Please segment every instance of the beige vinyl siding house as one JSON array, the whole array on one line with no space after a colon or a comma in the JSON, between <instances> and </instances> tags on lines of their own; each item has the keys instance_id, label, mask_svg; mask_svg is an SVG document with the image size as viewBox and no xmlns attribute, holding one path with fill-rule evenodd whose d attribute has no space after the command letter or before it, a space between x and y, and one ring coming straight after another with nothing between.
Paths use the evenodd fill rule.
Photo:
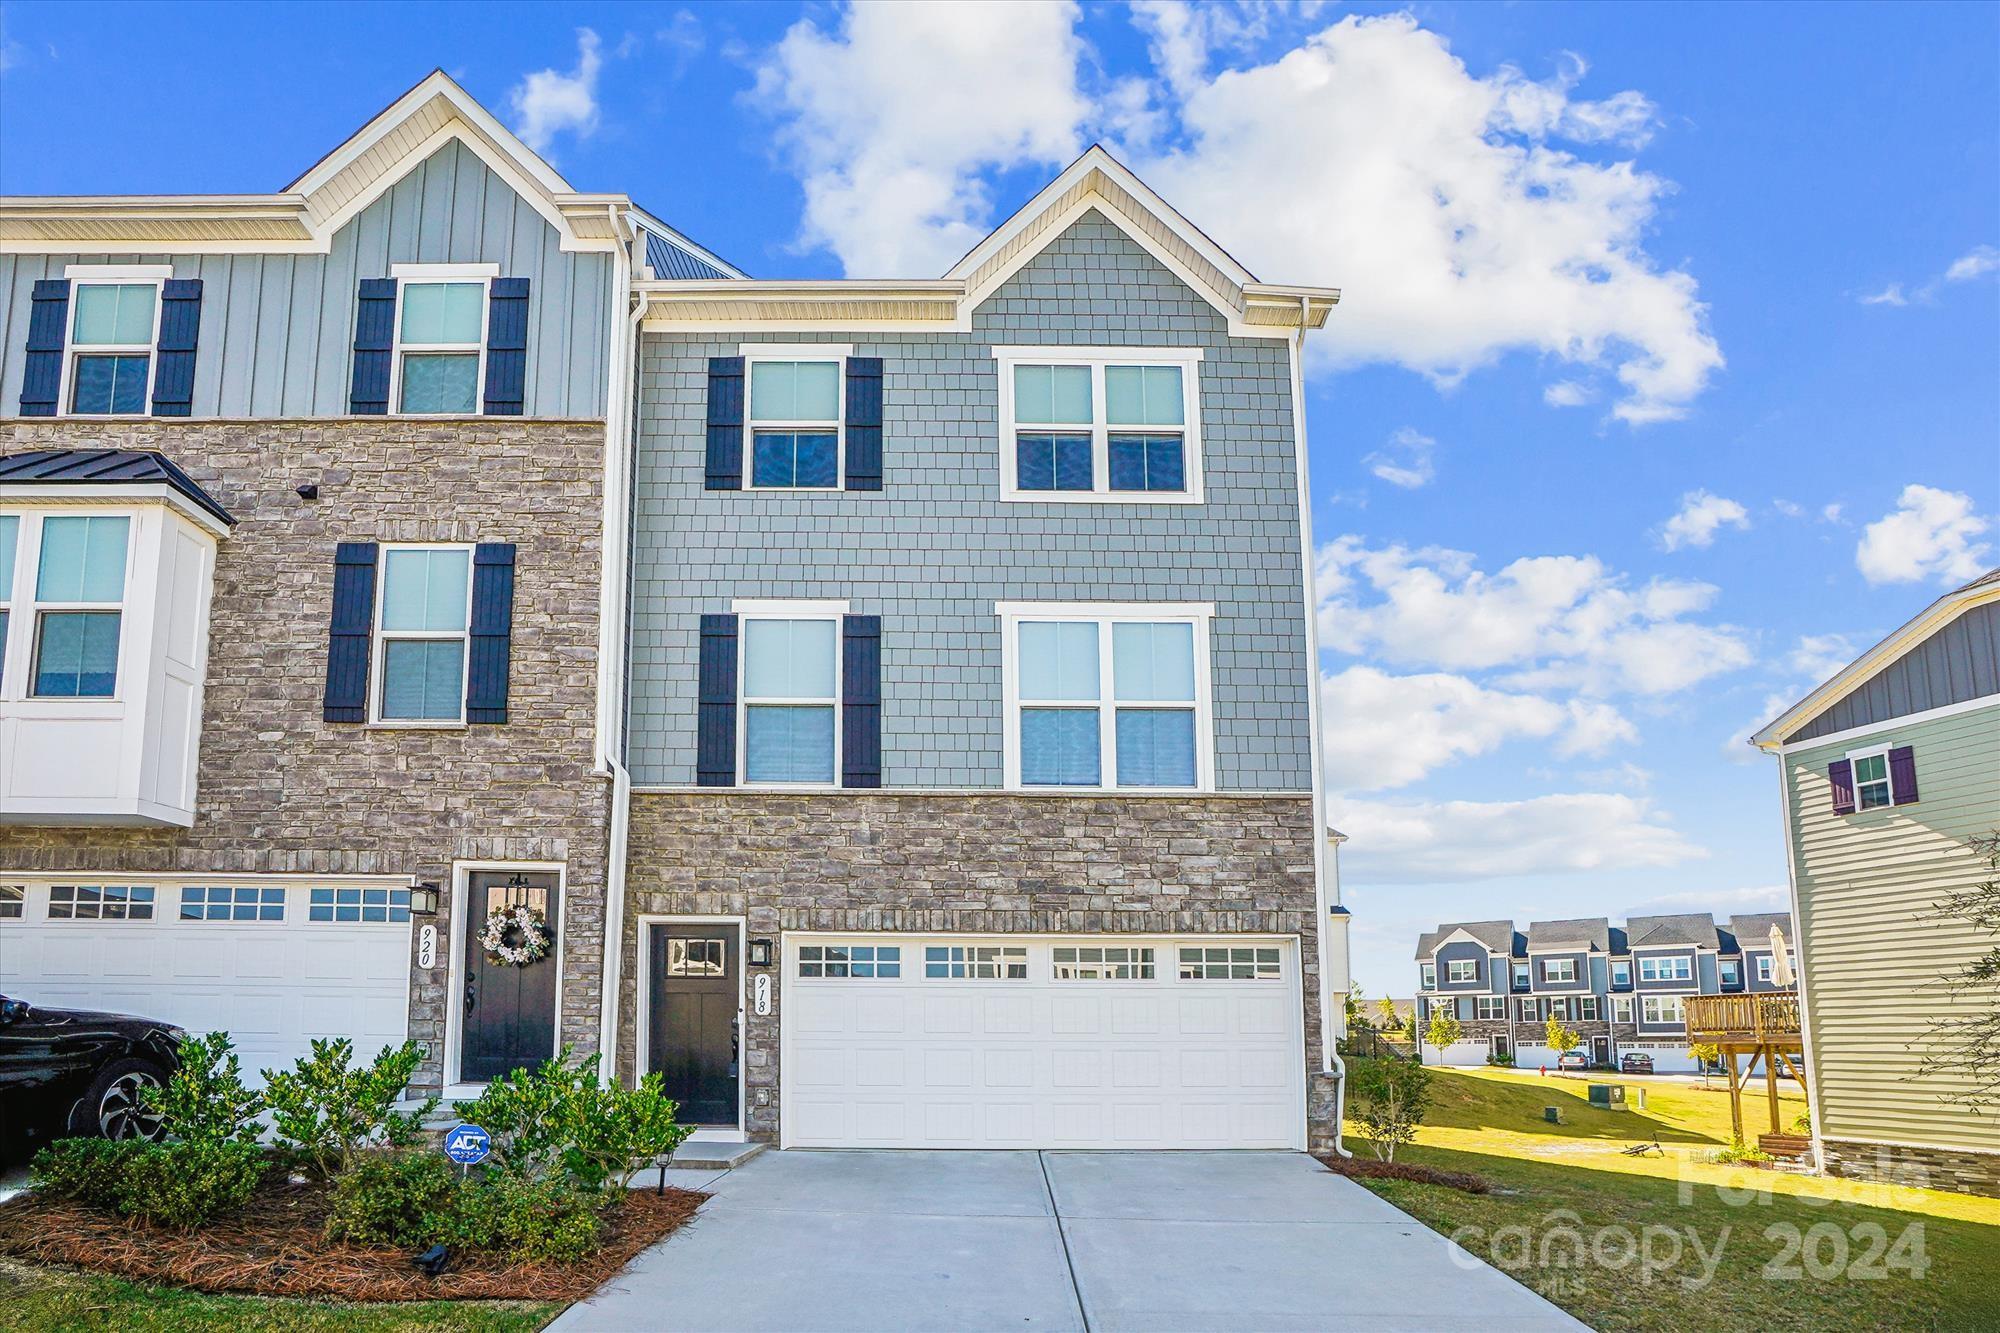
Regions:
<instances>
[{"instance_id":1,"label":"beige vinyl siding house","mask_svg":"<svg viewBox=\"0 0 2000 1333\"><path fill-rule=\"evenodd\" d=\"M2000 570L1947 596L1757 736L1755 742L1781 759L1785 825L1802 959L1807 1056L1817 1155L1824 1170L2000 1194L2000 1106L1971 1104L1971 1076L1925 1066L1936 1022L1989 1010L1992 993L1954 992L1948 980L1996 943L1992 934L1936 911L1936 904L1979 883L1991 872L1968 841L2000 829L2000 576ZM1880 772L1892 785L1886 805L1880 784L1863 789Z\"/></svg>"}]
</instances>

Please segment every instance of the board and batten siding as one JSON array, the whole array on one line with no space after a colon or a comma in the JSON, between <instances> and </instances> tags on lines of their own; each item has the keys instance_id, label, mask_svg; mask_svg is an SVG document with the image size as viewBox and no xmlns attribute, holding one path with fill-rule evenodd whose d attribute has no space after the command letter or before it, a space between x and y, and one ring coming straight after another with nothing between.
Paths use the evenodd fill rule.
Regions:
<instances>
[{"instance_id":1,"label":"board and batten siding","mask_svg":"<svg viewBox=\"0 0 2000 1333\"><path fill-rule=\"evenodd\" d=\"M176 278L202 278L204 286L192 414L195 418L301 418L347 416L357 290L360 279L386 276L396 263L497 263L502 276L529 278L531 287L525 415L549 419L602 418L611 254L561 251L557 230L469 149L455 139L443 145L335 234L328 255L0 254L0 417L18 416L32 288L40 278L61 278L71 264L171 264Z\"/></svg>"},{"instance_id":2,"label":"board and batten siding","mask_svg":"<svg viewBox=\"0 0 2000 1333\"><path fill-rule=\"evenodd\" d=\"M1967 839L2000 829L2000 698L1995 703L1955 715L1888 728L1863 738L1794 750L1784 756L1786 793L1798 897L1815 1092L1823 1136L1833 1139L2000 1151L2000 1122L1954 1101L1973 1081L1947 1072L1919 1073L1937 1019L1976 1013L1972 997L1954 997L1946 979L1992 945L1992 939L1962 921L1937 917L1934 904L1983 880L1985 864L1967 848ZM1883 743L1914 746L1920 801L1842 816L1833 814L1827 767L1849 750Z\"/></svg>"}]
</instances>

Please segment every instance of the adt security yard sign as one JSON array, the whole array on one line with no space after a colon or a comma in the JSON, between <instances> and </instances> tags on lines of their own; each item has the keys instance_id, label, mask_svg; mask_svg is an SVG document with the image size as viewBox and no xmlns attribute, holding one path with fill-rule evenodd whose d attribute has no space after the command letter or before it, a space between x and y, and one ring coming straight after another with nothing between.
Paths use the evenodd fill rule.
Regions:
<instances>
[{"instance_id":1,"label":"adt security yard sign","mask_svg":"<svg viewBox=\"0 0 2000 1333\"><path fill-rule=\"evenodd\" d=\"M467 1123L458 1125L446 1135L443 1144L443 1151L452 1161L463 1166L475 1165L489 1155L491 1148L490 1134L481 1127Z\"/></svg>"}]
</instances>

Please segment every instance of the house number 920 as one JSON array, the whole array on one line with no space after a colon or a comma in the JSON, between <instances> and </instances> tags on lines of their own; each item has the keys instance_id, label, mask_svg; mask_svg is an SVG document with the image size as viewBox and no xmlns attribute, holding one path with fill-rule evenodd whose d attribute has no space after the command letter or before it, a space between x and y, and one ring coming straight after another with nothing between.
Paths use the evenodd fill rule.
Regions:
<instances>
[{"instance_id":1,"label":"house number 920","mask_svg":"<svg viewBox=\"0 0 2000 1333\"><path fill-rule=\"evenodd\" d=\"M767 973L755 976L753 987L753 1000L755 1013L760 1016L769 1016L771 1003L771 976Z\"/></svg>"},{"instance_id":2,"label":"house number 920","mask_svg":"<svg viewBox=\"0 0 2000 1333\"><path fill-rule=\"evenodd\" d=\"M427 924L421 927L418 938L417 961L419 967L428 969L435 966L437 954L437 929L435 925Z\"/></svg>"}]
</instances>

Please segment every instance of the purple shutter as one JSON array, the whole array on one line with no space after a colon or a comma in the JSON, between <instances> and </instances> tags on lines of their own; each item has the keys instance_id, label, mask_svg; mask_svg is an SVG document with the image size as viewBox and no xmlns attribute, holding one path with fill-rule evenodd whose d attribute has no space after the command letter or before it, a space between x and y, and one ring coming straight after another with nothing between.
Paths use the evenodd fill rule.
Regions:
<instances>
[{"instance_id":1,"label":"purple shutter","mask_svg":"<svg viewBox=\"0 0 2000 1333\"><path fill-rule=\"evenodd\" d=\"M1845 759L1830 762L1827 772L1832 792L1832 809L1837 816L1855 813L1856 805L1851 762Z\"/></svg>"},{"instance_id":2,"label":"purple shutter","mask_svg":"<svg viewBox=\"0 0 2000 1333\"><path fill-rule=\"evenodd\" d=\"M1914 803L1919 799L1913 746L1893 747L1888 754L1888 765L1893 795L1893 804L1900 805Z\"/></svg>"}]
</instances>

